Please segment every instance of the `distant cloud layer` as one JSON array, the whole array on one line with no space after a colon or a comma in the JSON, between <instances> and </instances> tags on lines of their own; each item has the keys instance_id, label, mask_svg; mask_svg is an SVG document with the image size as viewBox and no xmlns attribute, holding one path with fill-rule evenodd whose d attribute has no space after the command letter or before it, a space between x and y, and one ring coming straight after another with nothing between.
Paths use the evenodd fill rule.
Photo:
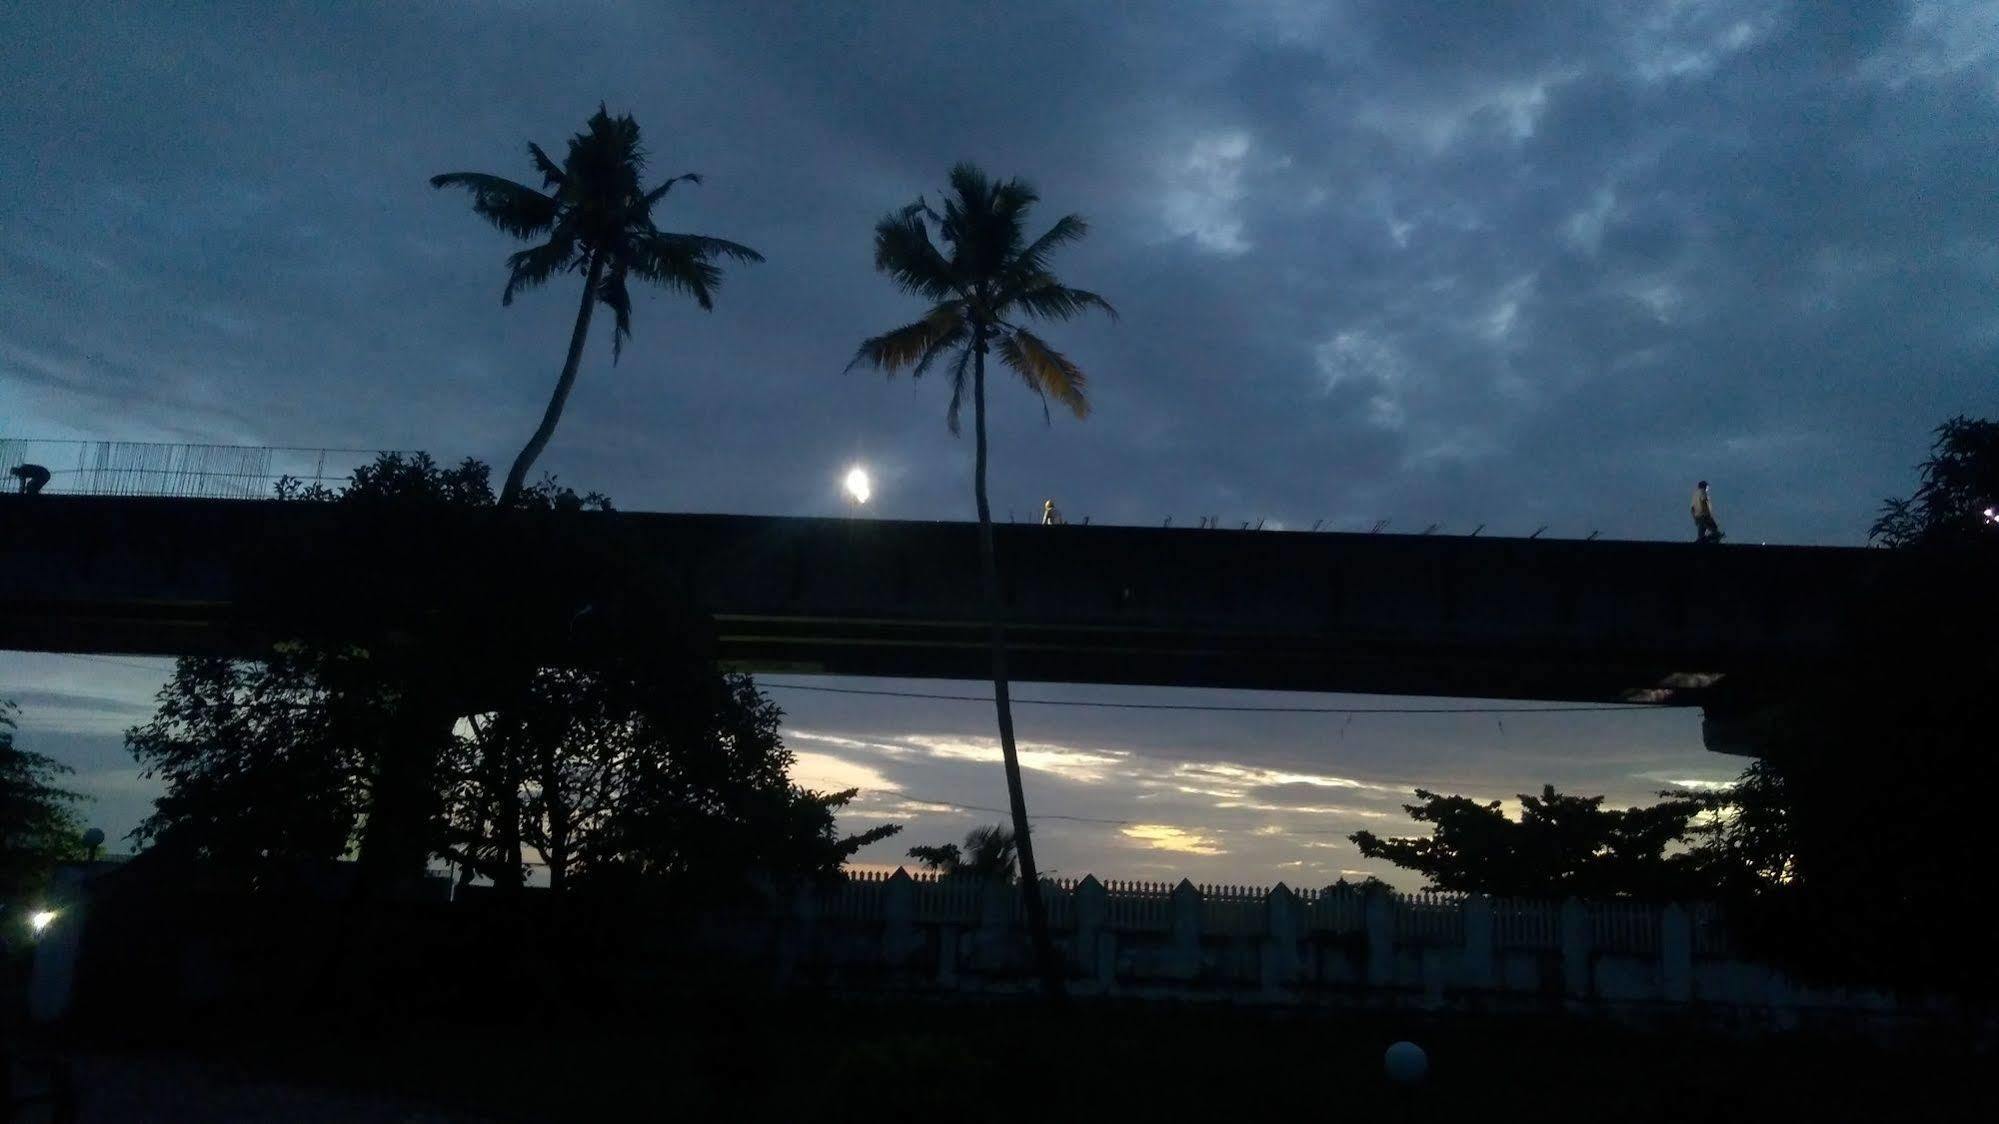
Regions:
<instances>
[{"instance_id":1,"label":"distant cloud layer","mask_svg":"<svg viewBox=\"0 0 1999 1124\"><path fill-rule=\"evenodd\" d=\"M569 6L402 4L341 13L290 5L14 4L0 19L0 434L419 449L505 462L539 415L574 307L562 284L499 307L505 240L424 179L455 168L528 176L524 142L558 146L602 99L641 120L657 174L706 173L662 210L666 225L746 241L771 260L731 274L711 315L672 295L640 295L622 363L597 338L544 467L633 508L801 513L840 511L839 474L867 463L880 514L928 519L969 516L969 449L944 431L942 387L840 372L860 337L907 320L914 306L870 271L869 225L968 158L1040 185L1043 223L1078 210L1094 228L1059 269L1117 302L1122 321L1052 326L1049 336L1089 370L1098 408L1088 421L1045 423L1034 399L1003 383L994 401L994 506L1023 520L1049 495L1075 520L1188 523L1205 514L1299 528L1422 530L1687 538L1686 489L1707 477L1732 541L1857 543L1881 496L1907 490L1930 427L1953 413L1999 414L1999 148L1999 5L1596 2L792 5L781 20L754 5L603 2ZM1273 823L1349 830L1414 778L1459 772L1499 796L1550 780L1639 796L1656 776L1724 780L1733 763L1701 754L1691 718L1575 721L1546 754L1485 723L1433 723L1340 743L1318 728L1243 721L1186 753L1187 724L1042 711L1023 717L1024 765L1058 810L1128 823L1051 822L1049 851L1265 871L1312 856L1326 874L1356 865L1337 835L1255 835ZM840 707L785 698L821 741L794 741L827 784L883 777L879 798L1000 805L989 715L879 701ZM23 722L104 739L150 691L100 665L0 658L0 691L35 703Z\"/></svg>"}]
</instances>

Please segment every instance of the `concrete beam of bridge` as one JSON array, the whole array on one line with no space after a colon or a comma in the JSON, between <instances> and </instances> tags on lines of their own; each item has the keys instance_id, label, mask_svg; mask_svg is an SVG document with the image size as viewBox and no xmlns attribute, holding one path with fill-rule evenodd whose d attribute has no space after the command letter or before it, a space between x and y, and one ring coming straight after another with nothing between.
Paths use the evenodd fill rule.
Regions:
<instances>
[{"instance_id":1,"label":"concrete beam of bridge","mask_svg":"<svg viewBox=\"0 0 1999 1124\"><path fill-rule=\"evenodd\" d=\"M760 672L978 680L989 672L973 524L628 512L538 514L382 504L0 495L0 649L116 654L255 656L286 640L416 648L584 663L636 638L689 640L727 666ZM1010 665L1016 680L1668 704L1706 707L1710 749L1753 753L1750 719L1787 685L1808 682L1856 639L1852 611L1883 586L1924 582L1921 558L1879 550L1737 546L1006 524L998 529Z\"/></svg>"},{"instance_id":2,"label":"concrete beam of bridge","mask_svg":"<svg viewBox=\"0 0 1999 1124\"><path fill-rule=\"evenodd\" d=\"M529 514L363 504L0 495L0 648L85 653L254 655L291 638L396 645L443 633L556 661L591 658L592 615L617 614L627 626L699 633L721 663L762 672L981 679L988 670L973 524L844 519L636 513ZM1849 610L1913 560L1877 550L1080 526L1001 525L998 529L1011 669L1022 680L1711 706L1748 684L1808 680L1848 638Z\"/></svg>"}]
</instances>

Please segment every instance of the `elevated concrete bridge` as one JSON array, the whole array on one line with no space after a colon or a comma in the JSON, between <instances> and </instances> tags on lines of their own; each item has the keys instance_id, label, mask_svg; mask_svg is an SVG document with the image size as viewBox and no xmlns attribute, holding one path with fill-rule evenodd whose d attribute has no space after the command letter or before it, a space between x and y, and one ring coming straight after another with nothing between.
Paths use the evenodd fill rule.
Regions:
<instances>
[{"instance_id":1,"label":"elevated concrete bridge","mask_svg":"<svg viewBox=\"0 0 1999 1124\"><path fill-rule=\"evenodd\" d=\"M388 646L453 636L461 649L588 661L610 636L672 631L695 636L725 664L766 672L980 679L988 670L973 524L628 512L539 514L295 502L0 495L0 648L85 653L253 655L289 638ZM1808 682L1856 638L1852 613L1886 583L1962 580L1923 572L1929 560L1880 550L1005 524L997 529L1012 673L1022 680L1698 705L1725 719L1774 684Z\"/></svg>"}]
</instances>

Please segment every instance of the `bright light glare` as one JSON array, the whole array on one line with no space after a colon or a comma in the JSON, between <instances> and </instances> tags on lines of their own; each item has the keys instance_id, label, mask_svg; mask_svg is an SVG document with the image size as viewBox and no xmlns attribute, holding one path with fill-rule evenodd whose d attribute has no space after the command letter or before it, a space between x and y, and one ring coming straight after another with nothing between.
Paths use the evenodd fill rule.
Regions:
<instances>
[{"instance_id":1,"label":"bright light glare","mask_svg":"<svg viewBox=\"0 0 1999 1124\"><path fill-rule=\"evenodd\" d=\"M864 504L869 501L871 494L871 482L868 474L863 467L855 466L844 477L844 489L856 503Z\"/></svg>"},{"instance_id":2,"label":"bright light glare","mask_svg":"<svg viewBox=\"0 0 1999 1124\"><path fill-rule=\"evenodd\" d=\"M31 929L34 934L39 935L47 929L56 919L58 915L55 911L44 910L33 913L29 919Z\"/></svg>"}]
</instances>

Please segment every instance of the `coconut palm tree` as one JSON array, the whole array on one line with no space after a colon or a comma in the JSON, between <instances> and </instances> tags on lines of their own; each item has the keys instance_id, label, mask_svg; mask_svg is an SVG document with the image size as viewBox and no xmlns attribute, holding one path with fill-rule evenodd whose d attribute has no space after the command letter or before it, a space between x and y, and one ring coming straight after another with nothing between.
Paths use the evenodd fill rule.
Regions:
<instances>
[{"instance_id":1,"label":"coconut palm tree","mask_svg":"<svg viewBox=\"0 0 1999 1124\"><path fill-rule=\"evenodd\" d=\"M1067 320L1094 309L1116 317L1111 305L1097 294L1063 284L1048 270L1052 252L1083 237L1088 227L1078 215L1065 215L1031 243L1023 232L1028 213L1039 197L1032 187L1018 179L995 182L970 163L954 167L940 213L922 199L882 218L875 228L875 265L904 291L931 304L920 320L863 341L849 367L866 364L892 375L903 370L918 378L943 358L950 364L952 392L946 420L956 434L969 378L975 433L974 479L983 592L990 621L990 650L998 725L1026 910L1044 986L1053 998L1063 994L1063 975L1048 933L1024 800L1011 713L998 570L987 490L986 356L992 351L1042 399L1045 417L1051 397L1082 419L1088 414L1084 371L1021 324L1022 319ZM943 246L931 240L933 225Z\"/></svg>"},{"instance_id":2,"label":"coconut palm tree","mask_svg":"<svg viewBox=\"0 0 1999 1124\"><path fill-rule=\"evenodd\" d=\"M1003 824L971 829L965 836L963 846L953 843L930 846L912 846L906 853L927 869L948 876L967 876L983 881L1010 881L1015 877L1017 861L1016 842L1012 831Z\"/></svg>"},{"instance_id":3,"label":"coconut palm tree","mask_svg":"<svg viewBox=\"0 0 1999 1124\"><path fill-rule=\"evenodd\" d=\"M720 238L663 232L654 225L652 210L678 182L700 183L696 173L671 177L648 190L641 186L646 160L638 126L630 114L612 118L602 104L583 132L573 136L560 167L532 141L527 150L543 181L543 191L498 176L468 172L443 173L429 180L435 188L461 187L472 193L474 212L507 234L540 243L508 257L509 278L502 294L503 305L562 271L584 274L583 292L565 362L542 421L509 470L498 503L509 507L521 493L527 474L553 434L574 383L595 305L602 302L615 315L614 364L630 331L629 279L634 278L691 295L704 310L712 309L712 294L723 278L717 259L761 263L762 256L746 246Z\"/></svg>"}]
</instances>

